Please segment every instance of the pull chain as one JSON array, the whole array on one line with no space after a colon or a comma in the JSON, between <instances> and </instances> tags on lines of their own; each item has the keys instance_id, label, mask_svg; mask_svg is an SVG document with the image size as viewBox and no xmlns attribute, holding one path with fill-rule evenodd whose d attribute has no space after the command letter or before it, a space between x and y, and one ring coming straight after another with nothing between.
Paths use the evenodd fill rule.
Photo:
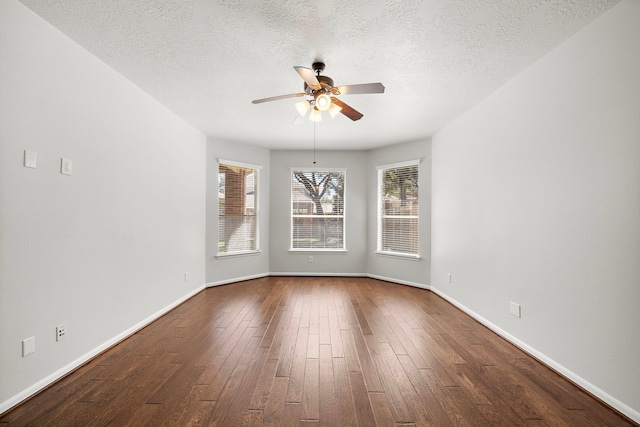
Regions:
<instances>
[{"instance_id":1,"label":"pull chain","mask_svg":"<svg viewBox=\"0 0 640 427\"><path fill-rule=\"evenodd\" d=\"M314 134L313 143L313 163L315 166L316 162L316 123L314 120L313 125Z\"/></svg>"}]
</instances>

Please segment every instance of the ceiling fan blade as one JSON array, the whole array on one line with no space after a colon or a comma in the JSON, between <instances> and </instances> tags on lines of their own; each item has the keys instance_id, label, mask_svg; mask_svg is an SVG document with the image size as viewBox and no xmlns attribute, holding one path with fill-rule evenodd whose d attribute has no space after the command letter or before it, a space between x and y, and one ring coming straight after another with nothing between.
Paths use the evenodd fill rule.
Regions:
<instances>
[{"instance_id":1,"label":"ceiling fan blade","mask_svg":"<svg viewBox=\"0 0 640 427\"><path fill-rule=\"evenodd\" d=\"M334 97L332 97L332 102L342 108L341 113L348 117L349 118L354 121L356 121L362 118L363 114L357 111L351 107L340 100Z\"/></svg>"},{"instance_id":2,"label":"ceiling fan blade","mask_svg":"<svg viewBox=\"0 0 640 427\"><path fill-rule=\"evenodd\" d=\"M303 79L308 86L314 90L318 90L322 88L322 87L315 74L314 71L308 68L300 66L294 66L294 68Z\"/></svg>"},{"instance_id":3,"label":"ceiling fan blade","mask_svg":"<svg viewBox=\"0 0 640 427\"><path fill-rule=\"evenodd\" d=\"M384 93L385 88L382 83L368 83L366 84L360 84L339 86L335 87L338 93L343 95L350 94L363 94Z\"/></svg>"},{"instance_id":4,"label":"ceiling fan blade","mask_svg":"<svg viewBox=\"0 0 640 427\"><path fill-rule=\"evenodd\" d=\"M253 104L257 104L267 102L283 99L297 97L305 96L307 94L303 93L293 93L295 94L290 94L271 97L267 98L257 99L252 101Z\"/></svg>"}]
</instances>

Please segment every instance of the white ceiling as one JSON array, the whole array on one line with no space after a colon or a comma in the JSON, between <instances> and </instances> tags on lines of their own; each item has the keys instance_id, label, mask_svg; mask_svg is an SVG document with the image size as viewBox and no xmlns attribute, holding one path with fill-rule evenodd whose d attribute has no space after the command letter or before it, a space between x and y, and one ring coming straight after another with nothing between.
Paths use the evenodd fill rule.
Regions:
<instances>
[{"instance_id":1,"label":"white ceiling","mask_svg":"<svg viewBox=\"0 0 640 427\"><path fill-rule=\"evenodd\" d=\"M613 0L290 0L273 1L257 0L20 0L38 14L208 136L277 149L312 149L314 126L308 119L296 119L295 98L254 105L253 99L303 91L303 81L293 69L294 64L309 67L316 58L327 64L324 74L333 78L336 85L381 82L387 87L384 94L344 95L339 98L365 115L356 123L341 115L332 120L328 116L316 126L317 149L364 149L427 138L619 1Z\"/></svg>"}]
</instances>

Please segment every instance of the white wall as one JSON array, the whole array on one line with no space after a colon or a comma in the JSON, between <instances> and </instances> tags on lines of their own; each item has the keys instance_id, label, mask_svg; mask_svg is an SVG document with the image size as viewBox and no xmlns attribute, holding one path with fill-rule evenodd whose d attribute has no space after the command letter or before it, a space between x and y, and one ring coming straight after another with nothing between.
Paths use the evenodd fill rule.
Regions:
<instances>
[{"instance_id":1,"label":"white wall","mask_svg":"<svg viewBox=\"0 0 640 427\"><path fill-rule=\"evenodd\" d=\"M204 285L205 177L206 138L15 0L0 1L0 395L0 413L116 339ZM23 168L24 149L37 152L37 169ZM34 336L36 353L21 357L21 340ZM60 175L60 157L73 160L73 176ZM55 342L55 325L66 322L67 334L65 341Z\"/></svg>"},{"instance_id":2,"label":"white wall","mask_svg":"<svg viewBox=\"0 0 640 427\"><path fill-rule=\"evenodd\" d=\"M640 48L640 1L626 0L613 8L433 137L433 203L432 287L489 322L610 403L640 421L640 220ZM521 303L522 319L508 315L509 301ZM447 273L452 273L452 283L447 282Z\"/></svg>"},{"instance_id":3,"label":"white wall","mask_svg":"<svg viewBox=\"0 0 640 427\"><path fill-rule=\"evenodd\" d=\"M270 219L270 270L272 274L331 275L364 275L366 270L367 214L367 179L366 166L367 153L363 151L319 151L316 155L316 165L313 165L313 153L309 151L271 151L271 199L272 213ZM291 167L304 167L309 168L315 166L321 168L346 168L345 213L345 222L346 253L290 252L290 209ZM313 255L314 263L308 263L308 255Z\"/></svg>"},{"instance_id":4,"label":"white wall","mask_svg":"<svg viewBox=\"0 0 640 427\"><path fill-rule=\"evenodd\" d=\"M207 153L207 184L206 281L209 286L227 283L252 278L266 276L269 272L269 243L270 179L270 155L269 150L249 145L233 142L209 139ZM258 220L260 253L235 256L227 256L216 258L218 243L218 159L228 160L262 166L259 172L258 189Z\"/></svg>"},{"instance_id":5,"label":"white wall","mask_svg":"<svg viewBox=\"0 0 640 427\"><path fill-rule=\"evenodd\" d=\"M368 237L367 254L367 273L374 277L411 285L428 288L430 284L431 266L431 153L431 141L427 140L394 145L370 151L368 157L367 179L370 184L368 190L368 220L367 233ZM420 256L419 260L375 254L377 246L377 184L377 166L402 162L412 160L420 160L419 171L419 250Z\"/></svg>"}]
</instances>

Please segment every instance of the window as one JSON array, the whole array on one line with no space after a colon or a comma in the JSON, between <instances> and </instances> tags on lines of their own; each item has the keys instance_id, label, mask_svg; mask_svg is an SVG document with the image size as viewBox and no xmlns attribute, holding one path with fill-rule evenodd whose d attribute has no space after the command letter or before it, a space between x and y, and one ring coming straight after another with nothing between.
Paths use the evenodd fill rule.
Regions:
<instances>
[{"instance_id":1,"label":"window","mask_svg":"<svg viewBox=\"0 0 640 427\"><path fill-rule=\"evenodd\" d=\"M291 195L291 209L292 219L291 246L292 250L345 250L344 231L344 222L345 170L327 170L323 171L294 169L291 173L292 178Z\"/></svg>"},{"instance_id":2,"label":"window","mask_svg":"<svg viewBox=\"0 0 640 427\"><path fill-rule=\"evenodd\" d=\"M419 257L419 253L418 228L419 230L418 161L381 166L378 167L378 228L377 251L381 253Z\"/></svg>"},{"instance_id":3,"label":"window","mask_svg":"<svg viewBox=\"0 0 640 427\"><path fill-rule=\"evenodd\" d=\"M219 160L218 187L219 213L218 238L218 254L223 255L255 252L259 250L257 229L258 225L257 213L258 203L258 173L260 166L249 165L225 160Z\"/></svg>"}]
</instances>

